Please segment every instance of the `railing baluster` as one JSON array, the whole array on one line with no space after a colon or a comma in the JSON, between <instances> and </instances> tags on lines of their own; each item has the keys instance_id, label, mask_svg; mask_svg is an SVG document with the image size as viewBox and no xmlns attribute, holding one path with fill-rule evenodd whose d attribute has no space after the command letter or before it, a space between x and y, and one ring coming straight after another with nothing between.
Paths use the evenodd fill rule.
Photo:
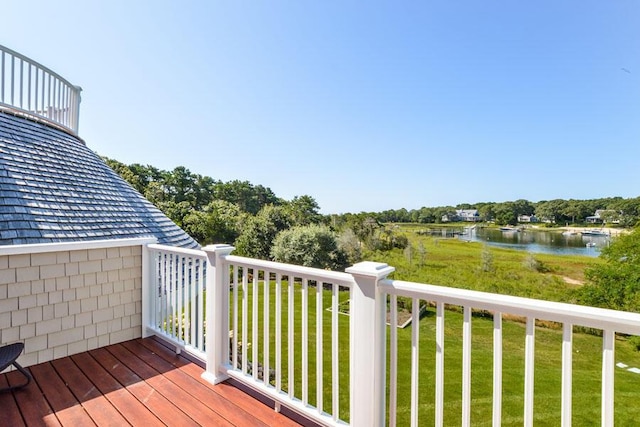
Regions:
<instances>
[{"instance_id":1,"label":"railing baluster","mask_svg":"<svg viewBox=\"0 0 640 427\"><path fill-rule=\"evenodd\" d=\"M259 301L258 280L260 270L254 268L253 271L252 303L252 335L251 339L252 351L252 374L254 381L258 381L258 319L258 305Z\"/></svg>"},{"instance_id":2,"label":"railing baluster","mask_svg":"<svg viewBox=\"0 0 640 427\"><path fill-rule=\"evenodd\" d=\"M276 295L275 308L276 312L275 327L276 331L275 344L276 348L275 349L276 377L275 382L276 392L280 392L282 388L282 317L281 313L282 309L282 275L278 272L276 275Z\"/></svg>"},{"instance_id":3,"label":"railing baluster","mask_svg":"<svg viewBox=\"0 0 640 427\"><path fill-rule=\"evenodd\" d=\"M445 352L444 331L445 322L444 313L444 303L440 302L436 302L436 356L435 399L435 426L441 427L443 424L444 414L443 416L444 408L444 350Z\"/></svg>"},{"instance_id":4,"label":"railing baluster","mask_svg":"<svg viewBox=\"0 0 640 427\"><path fill-rule=\"evenodd\" d=\"M317 295L316 300L316 407L319 414L323 413L323 283L319 281L316 281L316 291Z\"/></svg>"},{"instance_id":5,"label":"railing baluster","mask_svg":"<svg viewBox=\"0 0 640 427\"><path fill-rule=\"evenodd\" d=\"M305 406L308 404L308 333L308 280L304 277L302 280L301 301L302 323L302 341L301 345L302 357L302 401Z\"/></svg>"},{"instance_id":6,"label":"railing baluster","mask_svg":"<svg viewBox=\"0 0 640 427\"><path fill-rule=\"evenodd\" d=\"M186 337L183 337L183 332L184 324L183 319L184 313L183 294L184 290L183 279L183 266L184 258L178 255L176 258L177 280L176 279L177 296L176 306L177 318L176 322L177 328L178 340L186 343Z\"/></svg>"},{"instance_id":7,"label":"railing baluster","mask_svg":"<svg viewBox=\"0 0 640 427\"><path fill-rule=\"evenodd\" d=\"M601 402L602 406L601 415L601 425L607 427L614 427L614 369L615 335L615 331L606 328L603 332L602 372L602 381Z\"/></svg>"},{"instance_id":8,"label":"railing baluster","mask_svg":"<svg viewBox=\"0 0 640 427\"><path fill-rule=\"evenodd\" d=\"M524 404L524 425L527 427L533 427L533 421L534 389L535 350L535 318L527 317L526 326L525 353Z\"/></svg>"},{"instance_id":9,"label":"railing baluster","mask_svg":"<svg viewBox=\"0 0 640 427\"><path fill-rule=\"evenodd\" d=\"M193 347L200 349L197 342L196 335L196 325L197 321L196 306L196 284L195 280L196 260L190 257L188 267L188 278L187 282L189 294L188 310L189 316L187 317L190 343Z\"/></svg>"},{"instance_id":10,"label":"railing baluster","mask_svg":"<svg viewBox=\"0 0 640 427\"><path fill-rule=\"evenodd\" d=\"M290 399L294 399L294 374L295 370L294 355L294 349L295 345L294 336L294 282L295 278L290 274L288 277L288 395Z\"/></svg>"},{"instance_id":11,"label":"railing baluster","mask_svg":"<svg viewBox=\"0 0 640 427\"><path fill-rule=\"evenodd\" d=\"M493 426L499 426L503 423L501 422L502 402L502 312L494 312L493 345Z\"/></svg>"},{"instance_id":12,"label":"railing baluster","mask_svg":"<svg viewBox=\"0 0 640 427\"><path fill-rule=\"evenodd\" d=\"M61 106L61 81L58 79L56 79L56 84L55 115L55 120L59 122L61 122L60 118Z\"/></svg>"},{"instance_id":13,"label":"railing baluster","mask_svg":"<svg viewBox=\"0 0 640 427\"><path fill-rule=\"evenodd\" d=\"M31 107L32 100L31 99L32 79L32 64L28 62L27 67L28 71L27 75L28 79L27 92L27 109L29 110L33 109Z\"/></svg>"},{"instance_id":14,"label":"railing baluster","mask_svg":"<svg viewBox=\"0 0 640 427\"><path fill-rule=\"evenodd\" d=\"M419 314L420 310L419 303L419 299L413 297L412 302L412 317L411 358L411 427L418 427L418 416L419 404L418 400L419 386Z\"/></svg>"},{"instance_id":15,"label":"railing baluster","mask_svg":"<svg viewBox=\"0 0 640 427\"><path fill-rule=\"evenodd\" d=\"M20 108L23 108L23 103L24 83L24 78L23 80L24 74L24 62L21 58L20 61L20 66L19 68L20 72L19 81L20 79L19 88L19 94Z\"/></svg>"},{"instance_id":16,"label":"railing baluster","mask_svg":"<svg viewBox=\"0 0 640 427\"><path fill-rule=\"evenodd\" d=\"M43 117L47 117L46 110L45 96L46 92L45 90L46 82L46 73L43 69L42 71L41 88L40 95L41 93L41 103L40 101L41 108L40 115Z\"/></svg>"},{"instance_id":17,"label":"railing baluster","mask_svg":"<svg viewBox=\"0 0 640 427\"><path fill-rule=\"evenodd\" d=\"M243 267L242 289L243 293L242 298L242 373L246 375L248 371L248 347L247 343L248 337L248 268Z\"/></svg>"},{"instance_id":18,"label":"railing baluster","mask_svg":"<svg viewBox=\"0 0 640 427\"><path fill-rule=\"evenodd\" d=\"M38 95L39 79L40 71L36 66L35 71L34 92L34 110L37 115L38 111Z\"/></svg>"},{"instance_id":19,"label":"railing baluster","mask_svg":"<svg viewBox=\"0 0 640 427\"><path fill-rule=\"evenodd\" d=\"M170 282L171 296L170 302L171 306L171 336L175 338L176 337L177 307L177 273L178 275L177 266L177 255L172 253L170 266L171 270L171 278Z\"/></svg>"},{"instance_id":20,"label":"railing baluster","mask_svg":"<svg viewBox=\"0 0 640 427\"><path fill-rule=\"evenodd\" d=\"M198 294L198 311L199 315L198 330L198 341L200 350L204 352L206 347L205 345L204 326L206 323L207 318L206 318L205 295L205 283L206 261L200 259L199 263L198 288L197 292Z\"/></svg>"},{"instance_id":21,"label":"railing baluster","mask_svg":"<svg viewBox=\"0 0 640 427\"><path fill-rule=\"evenodd\" d=\"M338 351L339 335L339 301L338 286L334 283L332 287L332 337L332 404L333 420L337 422L339 414L339 355Z\"/></svg>"},{"instance_id":22,"label":"railing baluster","mask_svg":"<svg viewBox=\"0 0 640 427\"><path fill-rule=\"evenodd\" d=\"M163 297L162 304L163 302L161 322L162 320L162 330L164 334L168 334L169 325L168 322L169 312L170 290L170 277L169 260L170 254L164 254L164 263L163 292Z\"/></svg>"},{"instance_id":23,"label":"railing baluster","mask_svg":"<svg viewBox=\"0 0 640 427\"><path fill-rule=\"evenodd\" d=\"M238 266L234 264L233 269L233 318L232 329L233 333L232 344L232 365L233 369L238 369L238 302Z\"/></svg>"},{"instance_id":24,"label":"railing baluster","mask_svg":"<svg viewBox=\"0 0 640 427\"><path fill-rule=\"evenodd\" d=\"M270 348L269 343L270 337L269 316L270 318L269 300L270 284L269 286L270 276L270 272L264 271L263 305L264 309L263 318L263 331L264 335L263 340L263 381L265 386L269 386L269 370L270 366L269 362L270 354Z\"/></svg>"},{"instance_id":25,"label":"railing baluster","mask_svg":"<svg viewBox=\"0 0 640 427\"><path fill-rule=\"evenodd\" d=\"M52 75L47 73L48 77L48 81L47 86L48 91L47 100L47 104L48 104L46 117L52 120L53 105L52 90L53 92Z\"/></svg>"},{"instance_id":26,"label":"railing baluster","mask_svg":"<svg viewBox=\"0 0 640 427\"><path fill-rule=\"evenodd\" d=\"M4 51L0 51L0 102L4 103L5 101L5 53Z\"/></svg>"},{"instance_id":27,"label":"railing baluster","mask_svg":"<svg viewBox=\"0 0 640 427\"><path fill-rule=\"evenodd\" d=\"M15 56L11 56L11 83L10 87L11 91L11 104L15 106L14 98L15 100Z\"/></svg>"},{"instance_id":28,"label":"railing baluster","mask_svg":"<svg viewBox=\"0 0 640 427\"><path fill-rule=\"evenodd\" d=\"M389 350L390 354L389 379L389 425L393 427L396 425L397 399L397 347L397 331L398 327L397 304L397 295L390 295L390 346Z\"/></svg>"},{"instance_id":29,"label":"railing baluster","mask_svg":"<svg viewBox=\"0 0 640 427\"><path fill-rule=\"evenodd\" d=\"M470 415L471 399L471 327L471 320L472 322L471 309L468 305L463 308L463 337L462 386L462 425L468 427L471 423Z\"/></svg>"},{"instance_id":30,"label":"railing baluster","mask_svg":"<svg viewBox=\"0 0 640 427\"><path fill-rule=\"evenodd\" d=\"M143 250L143 267L148 273L147 291L150 295L145 295L143 289L143 307L146 307L145 314L142 319L143 337L148 336L148 329L151 325L155 331L157 309L158 270L158 261L156 251L147 249L148 250ZM144 261L152 263L150 265L146 265ZM145 301L145 297L150 299Z\"/></svg>"},{"instance_id":31,"label":"railing baluster","mask_svg":"<svg viewBox=\"0 0 640 427\"><path fill-rule=\"evenodd\" d=\"M562 423L562 427L570 427L572 424L572 350L572 339L573 325L569 323L564 323L563 326L562 362L562 403L561 407Z\"/></svg>"}]
</instances>

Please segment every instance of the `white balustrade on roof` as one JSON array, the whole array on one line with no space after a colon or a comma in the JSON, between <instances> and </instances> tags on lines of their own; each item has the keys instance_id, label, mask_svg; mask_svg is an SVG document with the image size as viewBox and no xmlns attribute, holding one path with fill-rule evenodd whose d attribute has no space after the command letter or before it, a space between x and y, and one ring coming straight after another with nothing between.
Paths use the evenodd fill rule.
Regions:
<instances>
[{"instance_id":1,"label":"white balustrade on roof","mask_svg":"<svg viewBox=\"0 0 640 427\"><path fill-rule=\"evenodd\" d=\"M64 78L50 69L27 57L4 46L0 45L0 110L6 110L55 125L77 136L79 121L79 109L81 98L81 88L72 84Z\"/></svg>"}]
</instances>

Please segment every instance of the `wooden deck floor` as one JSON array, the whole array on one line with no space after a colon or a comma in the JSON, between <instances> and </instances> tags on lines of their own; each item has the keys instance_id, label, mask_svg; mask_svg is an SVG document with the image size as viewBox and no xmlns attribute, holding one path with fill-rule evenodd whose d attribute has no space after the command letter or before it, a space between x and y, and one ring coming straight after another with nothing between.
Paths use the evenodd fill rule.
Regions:
<instances>
[{"instance_id":1,"label":"wooden deck floor","mask_svg":"<svg viewBox=\"0 0 640 427\"><path fill-rule=\"evenodd\" d=\"M153 338L147 338L123 343L28 367L35 380L27 387L19 391L0 393L0 426L121 426L128 425L149 427L154 426L296 426L300 424L274 410L228 382L214 386L201 379L202 367L175 353ZM0 388L19 383L23 379L14 371L0 376Z\"/></svg>"}]
</instances>

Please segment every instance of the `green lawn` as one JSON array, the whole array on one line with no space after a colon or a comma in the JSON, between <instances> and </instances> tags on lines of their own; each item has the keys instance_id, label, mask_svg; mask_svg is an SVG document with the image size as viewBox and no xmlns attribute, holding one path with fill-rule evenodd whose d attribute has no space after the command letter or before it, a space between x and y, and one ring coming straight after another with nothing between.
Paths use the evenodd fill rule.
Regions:
<instances>
[{"instance_id":1,"label":"green lawn","mask_svg":"<svg viewBox=\"0 0 640 427\"><path fill-rule=\"evenodd\" d=\"M561 348L562 331L538 327L536 331L536 359L534 412L536 425L560 425ZM600 425L601 338L577 332L574 336L573 409L575 425ZM514 321L503 321L503 425L523 425L524 325ZM473 317L472 367L472 425L490 425L492 405L492 319ZM445 316L445 425L459 425L461 420L462 313L449 309ZM421 424L430 425L434 417L435 323L434 309L430 308L420 322L420 394L419 415ZM616 425L632 425L640 415L640 407L637 403L640 375L616 367L615 385ZM410 359L411 327L398 331L399 364L398 383L398 425L408 425L410 405ZM331 306L331 293L323 290L323 400L325 410L332 413L331 392L331 313L325 309ZM339 315L340 417L348 421L349 390L348 357L349 333L348 316ZM308 311L309 325L309 391L308 400L311 405L316 405L315 383L316 339L315 321L317 293L315 287L309 287ZM302 399L301 384L302 358L300 345L302 338L302 304L300 283L295 283L294 342L295 396ZM288 391L288 349L290 344L287 337L287 282L282 283L282 317L283 339L282 361L283 389ZM275 285L273 281L269 284L270 366L275 366ZM619 339L616 345L616 360L640 368L640 354L633 351L627 340ZM263 282L259 286L259 321L258 342L259 358L263 361ZM248 318L249 337L238 337L251 342L252 318ZM348 293L340 292L340 301L348 300ZM253 296L251 290L248 294L250 312Z\"/></svg>"}]
</instances>

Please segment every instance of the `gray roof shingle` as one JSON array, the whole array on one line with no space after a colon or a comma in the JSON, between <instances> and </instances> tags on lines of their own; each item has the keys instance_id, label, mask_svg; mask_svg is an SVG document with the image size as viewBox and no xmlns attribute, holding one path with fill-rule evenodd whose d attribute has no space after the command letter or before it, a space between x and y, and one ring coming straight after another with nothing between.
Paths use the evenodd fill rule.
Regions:
<instances>
[{"instance_id":1,"label":"gray roof shingle","mask_svg":"<svg viewBox=\"0 0 640 427\"><path fill-rule=\"evenodd\" d=\"M141 237L156 237L161 244L192 248L199 247L195 241L111 169L79 139L55 128L0 111L0 245L27 244Z\"/></svg>"}]
</instances>

